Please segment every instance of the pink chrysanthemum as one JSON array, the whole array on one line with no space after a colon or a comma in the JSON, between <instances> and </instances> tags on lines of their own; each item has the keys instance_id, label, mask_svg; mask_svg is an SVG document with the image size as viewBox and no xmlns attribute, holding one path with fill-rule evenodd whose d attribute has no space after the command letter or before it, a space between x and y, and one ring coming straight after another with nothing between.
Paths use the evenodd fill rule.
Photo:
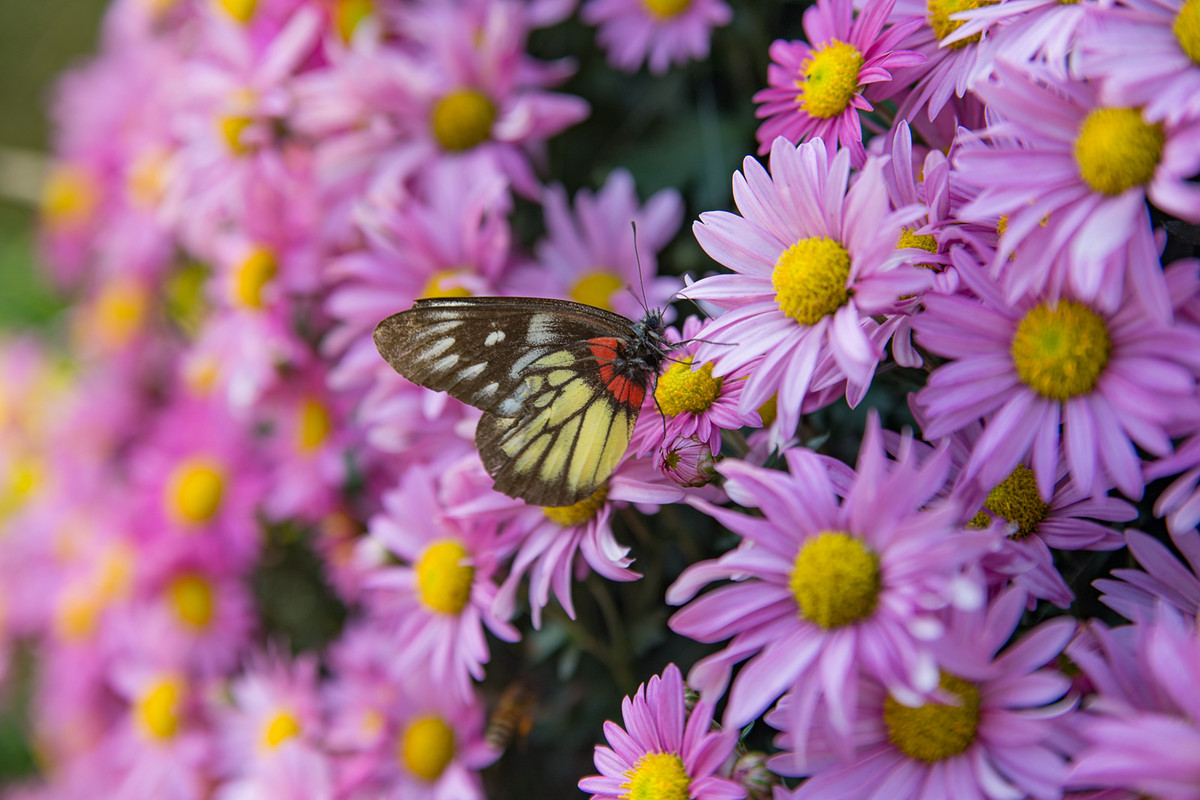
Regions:
<instances>
[{"instance_id":1,"label":"pink chrysanthemum","mask_svg":"<svg viewBox=\"0 0 1200 800\"><path fill-rule=\"evenodd\" d=\"M914 321L919 344L950 361L936 369L916 400L928 422L924 435L934 440L983 418L986 424L967 465L966 478L978 477L984 485L998 485L1028 453L1041 497L1050 498L1061 451L1075 483L1081 490L1098 496L1114 485L1131 499L1143 496L1141 467L1134 444L1161 456L1172 449L1167 428L1191 400L1200 366L1200 329L1184 324L1167 326L1152 318L1140 304L1129 303L1112 314L1069 296L1029 295L1011 304L1001 294L1000 287L967 258L954 259L959 275L975 296L926 296L924 313Z\"/></svg>"},{"instance_id":2,"label":"pink chrysanthemum","mask_svg":"<svg viewBox=\"0 0 1200 800\"><path fill-rule=\"evenodd\" d=\"M1126 538L1130 552L1142 569L1114 569L1111 574L1117 580L1099 579L1092 584L1102 593L1100 600L1128 619L1138 621L1151 620L1160 604L1166 603L1192 619L1200 613L1200 535L1194 531L1174 539L1174 543L1187 562L1186 566L1175 557L1167 547L1149 535L1135 530L1126 531Z\"/></svg>"},{"instance_id":3,"label":"pink chrysanthemum","mask_svg":"<svg viewBox=\"0 0 1200 800\"><path fill-rule=\"evenodd\" d=\"M1147 122L1165 121L1171 123L1200 120L1200 14L1195 3L1187 0L1124 0L1119 4L1100 3L1099 25L1080 40L1079 72L1098 81L1104 103L1117 106L1141 107Z\"/></svg>"},{"instance_id":4,"label":"pink chrysanthemum","mask_svg":"<svg viewBox=\"0 0 1200 800\"><path fill-rule=\"evenodd\" d=\"M447 516L434 468L414 467L406 472L398 487L382 496L382 511L368 522L372 539L403 562L401 566L383 566L368 577L368 613L393 632L399 644L395 657L398 668L436 675L464 702L471 697L471 679L482 680L489 653L483 627L504 641L518 641L520 633L492 610L497 589L492 580L498 566L499 551L494 519L482 518L468 522Z\"/></svg>"},{"instance_id":5,"label":"pink chrysanthemum","mask_svg":"<svg viewBox=\"0 0 1200 800\"><path fill-rule=\"evenodd\" d=\"M852 405L861 400L883 355L888 333L872 317L898 312L905 300L929 287L932 273L905 263L925 252L897 248L902 228L918 218L922 210L917 206L891 211L879 161L873 158L851 184L849 151L841 150L830 162L824 142L817 140L795 147L781 136L772 144L769 175L759 162L749 157L734 178L734 196L743 217L724 211L703 212L693 229L699 243L715 259L738 273L703 278L680 294L729 309L705 331L708 342L698 347L696 359L715 362L714 375L749 374L740 404L742 412L755 411L778 392L776 427L783 442L791 438L808 393L847 381L845 392ZM813 380L821 360L831 361L819 384Z\"/></svg>"},{"instance_id":6,"label":"pink chrysanthemum","mask_svg":"<svg viewBox=\"0 0 1200 800\"><path fill-rule=\"evenodd\" d=\"M1170 300L1162 280L1145 201L1184 219L1200 223L1200 188L1187 180L1200 170L1200 123L1148 123L1137 108L1109 107L1099 103L1094 85L1057 79L1033 66L1019 67L998 63L995 78L975 88L999 121L981 133L982 139L966 141L953 162L964 184L979 188L978 196L961 211L962 217L992 221L1008 217L992 269L1009 277L1007 299L1011 302L1026 292L1067 287L1081 300L1098 302L1104 310L1114 311L1125 302L1127 284L1139 300L1164 320L1170 317ZM1019 268L1010 263L1015 252Z\"/></svg>"},{"instance_id":7,"label":"pink chrysanthemum","mask_svg":"<svg viewBox=\"0 0 1200 800\"><path fill-rule=\"evenodd\" d=\"M810 775L787 800L867 800L878 796L882 786L893 800L934 800L938 798L1060 798L1067 771L1056 738L1056 721L1071 710L1072 702L1057 702L1067 693L1071 682L1058 671L1045 667L1061 652L1075 630L1071 619L1055 619L1023 634L1015 644L1005 647L1020 621L1024 607L1022 591L1008 591L986 609L951 613L945 634L934 646L940 671L939 697L914 708L896 701L877 682L862 683L854 729L855 757L849 761L840 760L838 746L819 728L796 731L794 726L804 711L789 697L766 720L787 732L776 742L787 751L771 760L772 767L783 775Z\"/></svg>"},{"instance_id":8,"label":"pink chrysanthemum","mask_svg":"<svg viewBox=\"0 0 1200 800\"><path fill-rule=\"evenodd\" d=\"M1164 800L1191 800L1200 795L1200 697L1195 690L1200 683L1200 630L1166 605L1160 607L1157 621L1109 630L1094 620L1089 634L1069 646L1067 654L1091 683L1095 693L1085 699L1075 725L1084 745L1075 755L1069 783L1072 788L1087 789L1102 787L1117 788Z\"/></svg>"},{"instance_id":9,"label":"pink chrysanthemum","mask_svg":"<svg viewBox=\"0 0 1200 800\"><path fill-rule=\"evenodd\" d=\"M639 687L635 695L622 701L624 729L609 720L604 727L609 746L596 746L595 764L601 775L583 778L578 785L581 790L592 794L593 800L616 800L633 797L688 798L692 800L739 800L746 797L746 788L720 774L737 741L736 730L713 731L713 704L701 700L690 712L686 711L684 686L680 670L672 663L661 673Z\"/></svg>"},{"instance_id":10,"label":"pink chrysanthemum","mask_svg":"<svg viewBox=\"0 0 1200 800\"><path fill-rule=\"evenodd\" d=\"M678 279L658 275L657 254L677 235L682 220L683 206L679 193L665 188L640 204L631 173L623 169L612 171L599 191L593 193L585 189L576 193L572 207L563 188L555 184L541 194L547 234L536 246L536 262L514 272L504 286L504 295L564 296L575 301L640 319L646 308L663 308L679 288Z\"/></svg>"},{"instance_id":11,"label":"pink chrysanthemum","mask_svg":"<svg viewBox=\"0 0 1200 800\"><path fill-rule=\"evenodd\" d=\"M666 447L679 440L694 439L706 445L713 457L721 450L722 430L739 430L744 427L761 427L762 421L758 411L740 411L740 398L746 382L739 376L713 377L713 366L710 361L696 366L695 357L700 341L707 338L703 321L697 316L686 318L679 335L683 343L671 352L670 365L658 378L653 395L648 395L643 405L631 448L636 455L643 456ZM668 336L675 338L674 329L668 329Z\"/></svg>"},{"instance_id":12,"label":"pink chrysanthemum","mask_svg":"<svg viewBox=\"0 0 1200 800\"><path fill-rule=\"evenodd\" d=\"M1088 23L1094 21L1101 4L1094 2L1064 3L1059 0L1008 0L1007 2L978 4L963 4L963 10L953 13L951 20L956 26L941 44L947 48L960 47L981 37L992 39L991 53L1012 64L1032 62L1042 65L1054 75L1065 78L1076 65L1080 41L1089 39L1096 34Z\"/></svg>"},{"instance_id":13,"label":"pink chrysanthemum","mask_svg":"<svg viewBox=\"0 0 1200 800\"><path fill-rule=\"evenodd\" d=\"M768 88L755 93L756 116L765 120L758 129L759 155L767 154L778 135L796 144L816 138L823 139L831 156L839 147L849 149L853 166L861 167L866 159L859 113L875 108L864 95L892 79L892 70L919 65L926 60L922 53L897 48L922 22L918 17L910 17L885 28L895 0L882 0L864 5L856 19L852 0L820 0L804 12L803 23L808 42L777 40L770 46L771 63L768 68Z\"/></svg>"},{"instance_id":14,"label":"pink chrysanthemum","mask_svg":"<svg viewBox=\"0 0 1200 800\"><path fill-rule=\"evenodd\" d=\"M929 504L944 485L950 461L945 450L921 463L909 446L895 463L885 457L877 416L871 417L853 477L844 468L833 472L811 451L797 448L785 452L790 474L729 460L719 465L729 496L744 506L762 509L762 517L737 513L702 502L695 503L744 539L743 544L719 559L690 566L667 592L668 603L685 603L707 583L727 578L735 581L693 601L669 620L672 630L706 643L732 638L725 649L697 663L688 679L710 697L723 691L735 663L749 659L738 673L729 696L725 724L737 727L751 721L787 690L810 717L821 707L834 733L849 746L860 674L880 681L893 693L914 704L937 687L937 671L930 645L943 631L938 612L948 606L973 607L983 602L983 587L963 570L996 543L991 531L967 532L955 523L961 512L954 504Z\"/></svg>"},{"instance_id":15,"label":"pink chrysanthemum","mask_svg":"<svg viewBox=\"0 0 1200 800\"><path fill-rule=\"evenodd\" d=\"M726 25L732 20L732 9L722 0L588 0L581 9L580 16L585 23L597 27L597 41L607 53L609 63L625 72L633 73L646 62L650 72L656 75L664 74L672 63L683 65L689 60L702 60L708 56L712 29Z\"/></svg>"}]
</instances>

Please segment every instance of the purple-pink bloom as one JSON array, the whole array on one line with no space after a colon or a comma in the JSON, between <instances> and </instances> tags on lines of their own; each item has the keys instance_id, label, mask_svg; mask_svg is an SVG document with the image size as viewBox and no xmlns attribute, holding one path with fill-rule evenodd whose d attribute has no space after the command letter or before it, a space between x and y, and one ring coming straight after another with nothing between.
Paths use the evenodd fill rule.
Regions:
<instances>
[{"instance_id":1,"label":"purple-pink bloom","mask_svg":"<svg viewBox=\"0 0 1200 800\"><path fill-rule=\"evenodd\" d=\"M578 785L581 790L592 794L593 800L616 800L633 797L660 797L664 786L673 789L672 797L686 797L692 800L739 800L746 797L746 788L721 775L737 741L737 730L713 730L713 703L701 700L688 712L686 708L684 686L680 671L673 663L661 673L640 686L634 696L622 700L623 728L609 720L603 728L609 745L595 747L595 766L602 774L582 779Z\"/></svg>"},{"instance_id":2,"label":"purple-pink bloom","mask_svg":"<svg viewBox=\"0 0 1200 800\"><path fill-rule=\"evenodd\" d=\"M1173 538L1173 542L1186 561L1186 566L1163 544L1148 534L1131 529L1125 533L1129 551L1143 569L1121 568L1112 570L1111 574L1116 580L1101 578L1092 583L1102 594L1100 600L1127 618L1136 622L1153 619L1159 606L1165 603L1191 618L1200 614L1200 534L1195 531Z\"/></svg>"},{"instance_id":3,"label":"purple-pink bloom","mask_svg":"<svg viewBox=\"0 0 1200 800\"><path fill-rule=\"evenodd\" d=\"M732 9L722 0L587 0L580 11L581 20L597 28L597 41L607 53L609 64L630 74L646 63L650 72L656 75L664 74L672 64L684 64L691 60L702 60L708 56L712 29L726 25L732 20Z\"/></svg>"},{"instance_id":4,"label":"purple-pink bloom","mask_svg":"<svg viewBox=\"0 0 1200 800\"><path fill-rule=\"evenodd\" d=\"M796 706L810 720L821 709L848 756L860 676L869 676L909 703L917 703L935 689L938 678L931 644L944 633L940 610L949 607L971 608L983 603L983 586L965 569L996 544L992 531L966 531L956 523L962 512L955 504L930 502L945 485L950 461L945 449L922 461L908 445L895 462L885 456L877 417L871 417L853 476L830 470L820 456L801 448L786 450L787 474L728 459L719 466L729 496L743 506L760 509L762 516L749 516L699 501L694 503L744 539L739 547L718 559L691 565L668 590L667 601L677 605L692 600L668 621L673 631L705 643L731 639L723 650L696 663L688 679L709 698L724 691L736 663L746 661L734 680L723 722L738 727L752 720L785 692L792 692ZM718 580L734 581L691 600L702 587Z\"/></svg>"},{"instance_id":5,"label":"purple-pink bloom","mask_svg":"<svg viewBox=\"0 0 1200 800\"><path fill-rule=\"evenodd\" d=\"M861 168L866 159L859 112L875 110L865 94L882 95L877 86L892 80L892 70L923 64L926 55L898 47L922 23L919 17L909 17L886 27L895 0L882 0L864 5L856 18L852 0L820 0L804 12L803 23L808 42L777 40L770 46L771 63L768 68L768 87L754 95L757 117L765 120L758 128L759 156L768 153L777 137L782 136L795 144L815 138L823 139L831 157L839 147L849 149L853 166Z\"/></svg>"},{"instance_id":6,"label":"purple-pink bloom","mask_svg":"<svg viewBox=\"0 0 1200 800\"><path fill-rule=\"evenodd\" d=\"M920 206L891 210L878 159L871 159L852 182L849 150L840 150L830 161L823 141L813 140L796 147L780 136L771 146L770 175L756 159L745 158L743 172L735 173L733 191L741 216L725 211L704 212L692 228L700 244L716 260L736 273L703 278L680 294L729 309L710 326L695 358L714 362L714 375L749 374L740 404L741 412L755 411L778 392L776 428L781 442L791 439L808 394L845 381L845 393L852 406L861 400L870 384L891 329L879 325L872 317L898 312L908 298L928 288L933 274L907 263L925 251L897 249L902 228L920 217ZM827 368L818 373L822 360L828 360Z\"/></svg>"}]
</instances>

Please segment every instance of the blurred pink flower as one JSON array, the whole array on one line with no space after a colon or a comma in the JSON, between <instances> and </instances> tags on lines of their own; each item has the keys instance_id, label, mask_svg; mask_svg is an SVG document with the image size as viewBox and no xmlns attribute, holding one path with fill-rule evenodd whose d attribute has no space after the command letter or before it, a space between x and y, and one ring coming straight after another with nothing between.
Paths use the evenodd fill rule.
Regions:
<instances>
[{"instance_id":1,"label":"blurred pink flower","mask_svg":"<svg viewBox=\"0 0 1200 800\"><path fill-rule=\"evenodd\" d=\"M597 28L597 42L607 53L609 64L627 73L634 73L645 63L652 74L663 75L673 64L682 65L691 60L704 60L709 54L712 29L725 26L733 19L732 9L722 0L587 0L580 11L580 17L587 24Z\"/></svg>"}]
</instances>

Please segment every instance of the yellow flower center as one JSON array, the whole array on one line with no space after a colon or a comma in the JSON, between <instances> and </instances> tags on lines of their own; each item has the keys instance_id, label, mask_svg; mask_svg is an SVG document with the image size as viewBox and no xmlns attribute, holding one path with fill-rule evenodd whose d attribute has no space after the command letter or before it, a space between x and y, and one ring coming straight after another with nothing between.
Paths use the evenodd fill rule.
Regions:
<instances>
[{"instance_id":1,"label":"yellow flower center","mask_svg":"<svg viewBox=\"0 0 1200 800\"><path fill-rule=\"evenodd\" d=\"M184 574L176 578L168 585L167 592L178 618L195 629L206 629L212 619L214 604L213 590L211 584L198 574Z\"/></svg>"},{"instance_id":2,"label":"yellow flower center","mask_svg":"<svg viewBox=\"0 0 1200 800\"><path fill-rule=\"evenodd\" d=\"M439 777L455 756L455 733L444 720L436 716L417 717L407 727L400 741L400 760L415 775L427 781L434 781Z\"/></svg>"},{"instance_id":3,"label":"yellow flower center","mask_svg":"<svg viewBox=\"0 0 1200 800\"><path fill-rule=\"evenodd\" d=\"M1182 50L1195 64L1200 65L1200 0L1185 0L1172 26L1172 30Z\"/></svg>"},{"instance_id":4,"label":"yellow flower center","mask_svg":"<svg viewBox=\"0 0 1200 800\"><path fill-rule=\"evenodd\" d=\"M257 0L216 0L218 7L224 11L236 21L244 23L250 20L256 10L257 4Z\"/></svg>"},{"instance_id":5,"label":"yellow flower center","mask_svg":"<svg viewBox=\"0 0 1200 800\"><path fill-rule=\"evenodd\" d=\"M326 440L332 428L332 417L325 405L315 398L307 398L301 403L299 411L298 442L301 452L311 452L320 447Z\"/></svg>"},{"instance_id":6,"label":"yellow flower center","mask_svg":"<svg viewBox=\"0 0 1200 800\"><path fill-rule=\"evenodd\" d=\"M0 520L12 515L25 506L45 482L45 466L40 460L32 456L18 456L8 466L8 471L2 486L0 486Z\"/></svg>"},{"instance_id":7,"label":"yellow flower center","mask_svg":"<svg viewBox=\"0 0 1200 800\"><path fill-rule=\"evenodd\" d=\"M179 678L166 678L150 686L137 701L134 709L136 718L142 731L151 739L167 740L173 738L179 726L181 711L180 707L185 688Z\"/></svg>"},{"instance_id":8,"label":"yellow flower center","mask_svg":"<svg viewBox=\"0 0 1200 800\"><path fill-rule=\"evenodd\" d=\"M146 316L148 300L146 287L132 278L118 277L105 281L94 302L94 334L110 349L117 349L129 343L142 326Z\"/></svg>"},{"instance_id":9,"label":"yellow flower center","mask_svg":"<svg viewBox=\"0 0 1200 800\"><path fill-rule=\"evenodd\" d=\"M453 540L440 540L426 549L416 566L417 583L422 601L431 609L441 613L455 615L460 613L469 601L475 567L461 563L467 559L467 552L461 544Z\"/></svg>"},{"instance_id":10,"label":"yellow flower center","mask_svg":"<svg viewBox=\"0 0 1200 800\"><path fill-rule=\"evenodd\" d=\"M470 291L459 284L461 280L460 276L466 271L462 269L447 269L437 271L431 275L420 295L421 298L453 298L470 296Z\"/></svg>"},{"instance_id":11,"label":"yellow flower center","mask_svg":"<svg viewBox=\"0 0 1200 800\"><path fill-rule=\"evenodd\" d=\"M824 317L833 314L850 299L850 291L846 285L850 272L850 255L841 244L827 237L809 237L798 241L781 254L773 270L772 282L776 292L776 300L784 314L802 325L814 325Z\"/></svg>"},{"instance_id":12,"label":"yellow flower center","mask_svg":"<svg viewBox=\"0 0 1200 800\"><path fill-rule=\"evenodd\" d=\"M56 635L65 641L80 642L90 639L95 631L97 621L107 604L105 599L97 596L90 586L82 585L72 585L67 587L59 597L55 608L54 621Z\"/></svg>"},{"instance_id":13,"label":"yellow flower center","mask_svg":"<svg viewBox=\"0 0 1200 800\"><path fill-rule=\"evenodd\" d=\"M545 516L562 527L567 528L578 526L583 524L594 517L603 506L607 499L609 489L606 482L595 490L592 494L570 506L552 507L543 507L543 512Z\"/></svg>"},{"instance_id":14,"label":"yellow flower center","mask_svg":"<svg viewBox=\"0 0 1200 800\"><path fill-rule=\"evenodd\" d=\"M844 112L851 102L859 86L859 75L864 63L863 55L852 45L836 40L832 40L814 50L802 67L802 75L796 83L799 89L796 101L812 117L823 119L835 117Z\"/></svg>"},{"instance_id":15,"label":"yellow flower center","mask_svg":"<svg viewBox=\"0 0 1200 800\"><path fill-rule=\"evenodd\" d=\"M928 19L935 36L939 41L943 40L958 29L965 22L961 20L950 19L951 15L961 12L972 10L994 4L995 0L927 0ZM982 34L976 34L948 45L948 49L959 49L968 45L976 43L981 40Z\"/></svg>"},{"instance_id":16,"label":"yellow flower center","mask_svg":"<svg viewBox=\"0 0 1200 800\"><path fill-rule=\"evenodd\" d=\"M359 24L374 12L374 5L373 0L337 0L334 11L335 25L337 30L343 41L350 41Z\"/></svg>"},{"instance_id":17,"label":"yellow flower center","mask_svg":"<svg viewBox=\"0 0 1200 800\"><path fill-rule=\"evenodd\" d=\"M689 356L672 365L660 378L655 393L655 397L663 413L672 417L687 412L698 413L709 409L717 398L723 383L722 379L712 377L713 366L711 362L706 363L697 370L692 369L693 359Z\"/></svg>"},{"instance_id":18,"label":"yellow flower center","mask_svg":"<svg viewBox=\"0 0 1200 800\"><path fill-rule=\"evenodd\" d=\"M1015 525L1017 529L1010 537L1016 539L1023 538L1035 532L1048 513L1049 507L1041 498L1037 489L1035 473L1026 466L1020 464L1010 475L990 491L985 502L985 509Z\"/></svg>"},{"instance_id":19,"label":"yellow flower center","mask_svg":"<svg viewBox=\"0 0 1200 800\"><path fill-rule=\"evenodd\" d=\"M757 411L762 421L764 427L768 427L773 424L777 416L777 395L772 395Z\"/></svg>"},{"instance_id":20,"label":"yellow flower center","mask_svg":"<svg viewBox=\"0 0 1200 800\"><path fill-rule=\"evenodd\" d=\"M1161 124L1148 124L1142 121L1140 110L1128 108L1097 108L1090 112L1084 120L1074 146L1074 156L1083 179L1094 191L1109 195L1117 195L1133 187L1150 183L1160 160L1165 142L1165 135Z\"/></svg>"},{"instance_id":21,"label":"yellow flower center","mask_svg":"<svg viewBox=\"0 0 1200 800\"><path fill-rule=\"evenodd\" d=\"M866 619L876 608L881 587L879 557L860 540L844 532L825 531L808 539L797 554L789 582L801 616L826 629L841 627Z\"/></svg>"},{"instance_id":22,"label":"yellow flower center","mask_svg":"<svg viewBox=\"0 0 1200 800\"><path fill-rule=\"evenodd\" d=\"M482 93L471 89L461 89L447 94L438 101L433 109L432 122L434 136L443 148L450 151L466 151L489 139L497 111L492 101Z\"/></svg>"},{"instance_id":23,"label":"yellow flower center","mask_svg":"<svg viewBox=\"0 0 1200 800\"><path fill-rule=\"evenodd\" d=\"M943 691L953 694L960 702L955 705L928 703L916 708L902 705L889 696L885 701L884 718L890 740L897 748L910 757L929 764L963 753L975 739L980 719L980 696L978 688L971 683L943 672L939 684Z\"/></svg>"},{"instance_id":24,"label":"yellow flower center","mask_svg":"<svg viewBox=\"0 0 1200 800\"><path fill-rule=\"evenodd\" d=\"M196 525L204 523L213 518L219 510L224 493L226 479L222 466L214 460L203 457L194 457L186 460L175 468L168 482L166 502L169 514L179 523L186 525Z\"/></svg>"},{"instance_id":25,"label":"yellow flower center","mask_svg":"<svg viewBox=\"0 0 1200 800\"><path fill-rule=\"evenodd\" d=\"M1011 345L1011 353L1020 379L1033 390L1046 397L1061 401L1092 392L1111 355L1111 340L1104 320L1086 306L1075 301L1061 301L1055 306L1044 304L1031 309L1019 323Z\"/></svg>"},{"instance_id":26,"label":"yellow flower center","mask_svg":"<svg viewBox=\"0 0 1200 800\"><path fill-rule=\"evenodd\" d=\"M237 115L220 116L217 121L218 129L221 137L232 153L236 155L245 155L250 151L250 147L242 142L242 133L254 122L250 117Z\"/></svg>"},{"instance_id":27,"label":"yellow flower center","mask_svg":"<svg viewBox=\"0 0 1200 800\"><path fill-rule=\"evenodd\" d=\"M286 741L300 734L301 730L300 723L291 712L285 710L277 712L263 728L263 745L266 750L274 750Z\"/></svg>"},{"instance_id":28,"label":"yellow flower center","mask_svg":"<svg viewBox=\"0 0 1200 800\"><path fill-rule=\"evenodd\" d=\"M683 12L690 6L692 0L643 0L644 5L651 14L661 19L669 19Z\"/></svg>"},{"instance_id":29,"label":"yellow flower center","mask_svg":"<svg viewBox=\"0 0 1200 800\"><path fill-rule=\"evenodd\" d=\"M673 753L651 752L645 754L638 759L633 768L624 773L627 780L620 787L626 791L619 796L624 800L689 800L690 779L681 758Z\"/></svg>"},{"instance_id":30,"label":"yellow flower center","mask_svg":"<svg viewBox=\"0 0 1200 800\"><path fill-rule=\"evenodd\" d=\"M91 219L98 204L100 189L96 177L88 170L83 167L60 163L51 170L42 189L41 210L46 224L54 229L73 228L85 223Z\"/></svg>"},{"instance_id":31,"label":"yellow flower center","mask_svg":"<svg viewBox=\"0 0 1200 800\"><path fill-rule=\"evenodd\" d=\"M152 210L158 207L167 186L167 174L169 159L168 153L160 148L153 148L139 154L129 167L125 177L126 192L135 205L145 210Z\"/></svg>"},{"instance_id":32,"label":"yellow flower center","mask_svg":"<svg viewBox=\"0 0 1200 800\"><path fill-rule=\"evenodd\" d=\"M577 302L611 311L613 310L610 300L613 294L622 288L623 283L620 278L610 271L597 269L587 273L575 284L570 293L570 297Z\"/></svg>"},{"instance_id":33,"label":"yellow flower center","mask_svg":"<svg viewBox=\"0 0 1200 800\"><path fill-rule=\"evenodd\" d=\"M257 309L263 307L263 290L275 276L278 270L278 264L274 254L271 250L261 247L254 247L251 251L232 271L231 298L233 302L246 308Z\"/></svg>"}]
</instances>

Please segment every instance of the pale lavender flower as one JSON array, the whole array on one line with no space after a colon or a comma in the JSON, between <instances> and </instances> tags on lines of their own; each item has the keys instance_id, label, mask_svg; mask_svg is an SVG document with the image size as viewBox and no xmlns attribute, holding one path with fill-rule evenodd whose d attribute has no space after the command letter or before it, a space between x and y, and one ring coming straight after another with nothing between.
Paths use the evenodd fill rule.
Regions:
<instances>
[{"instance_id":1,"label":"pale lavender flower","mask_svg":"<svg viewBox=\"0 0 1200 800\"><path fill-rule=\"evenodd\" d=\"M1093 584L1102 593L1100 600L1128 619L1135 621L1153 619L1157 608L1164 603L1191 617L1196 617L1200 611L1200 534L1195 531L1174 538L1173 542L1186 561L1186 566L1163 544L1148 534L1131 529L1125 533L1129 551L1143 569L1123 568L1112 570L1113 579L1097 579Z\"/></svg>"},{"instance_id":2,"label":"pale lavender flower","mask_svg":"<svg viewBox=\"0 0 1200 800\"><path fill-rule=\"evenodd\" d=\"M580 11L581 20L597 28L597 41L607 53L609 63L622 71L633 73L645 62L652 74L663 75L672 64L685 64L690 60L704 60L709 54L712 29L727 25L732 19L732 9L722 0L587 0Z\"/></svg>"}]
</instances>

